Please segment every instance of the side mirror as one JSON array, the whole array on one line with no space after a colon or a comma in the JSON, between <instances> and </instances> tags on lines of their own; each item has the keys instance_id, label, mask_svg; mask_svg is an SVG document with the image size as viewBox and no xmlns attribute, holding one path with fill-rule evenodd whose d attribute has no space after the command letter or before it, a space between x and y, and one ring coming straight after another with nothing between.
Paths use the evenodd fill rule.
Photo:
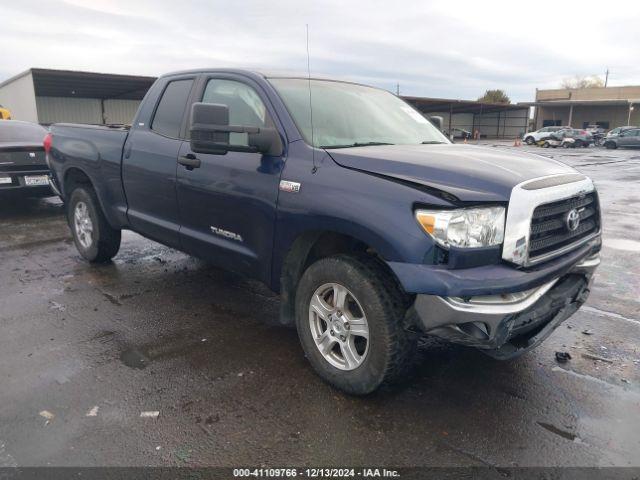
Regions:
<instances>
[{"instance_id":1,"label":"side mirror","mask_svg":"<svg viewBox=\"0 0 640 480\"><path fill-rule=\"evenodd\" d=\"M260 153L272 156L280 156L283 152L283 145L278 131L274 128L229 125L229 110L228 105L204 103L199 102L192 105L191 110L190 145L192 151L196 153L202 153L223 155L230 151L253 153ZM230 133L246 133L248 138L247 145L235 145L230 143Z\"/></svg>"},{"instance_id":2,"label":"side mirror","mask_svg":"<svg viewBox=\"0 0 640 480\"><path fill-rule=\"evenodd\" d=\"M444 121L443 117L439 116L430 116L429 119L433 125L437 128L442 131Z\"/></svg>"}]
</instances>

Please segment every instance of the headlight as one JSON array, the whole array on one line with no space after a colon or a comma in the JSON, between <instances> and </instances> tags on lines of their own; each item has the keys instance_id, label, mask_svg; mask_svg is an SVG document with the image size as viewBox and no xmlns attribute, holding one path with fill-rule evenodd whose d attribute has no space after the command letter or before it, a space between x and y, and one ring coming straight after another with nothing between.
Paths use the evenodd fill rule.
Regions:
<instances>
[{"instance_id":1,"label":"headlight","mask_svg":"<svg viewBox=\"0 0 640 480\"><path fill-rule=\"evenodd\" d=\"M427 210L421 209L415 211L415 216L418 222L427 233L434 238L437 243L447 249L451 246L465 248L487 247L501 244L504 239L505 211L504 207L481 207L452 210Z\"/></svg>"}]
</instances>

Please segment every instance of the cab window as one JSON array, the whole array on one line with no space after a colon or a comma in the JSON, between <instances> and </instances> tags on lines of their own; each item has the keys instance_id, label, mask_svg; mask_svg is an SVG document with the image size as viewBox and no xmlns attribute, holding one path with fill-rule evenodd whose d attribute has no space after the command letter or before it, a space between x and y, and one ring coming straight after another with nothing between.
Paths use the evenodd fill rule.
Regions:
<instances>
[{"instance_id":1,"label":"cab window","mask_svg":"<svg viewBox=\"0 0 640 480\"><path fill-rule=\"evenodd\" d=\"M171 81L165 89L157 108L151 125L151 129L167 137L175 138L179 138L184 112L193 82L193 79Z\"/></svg>"}]
</instances>

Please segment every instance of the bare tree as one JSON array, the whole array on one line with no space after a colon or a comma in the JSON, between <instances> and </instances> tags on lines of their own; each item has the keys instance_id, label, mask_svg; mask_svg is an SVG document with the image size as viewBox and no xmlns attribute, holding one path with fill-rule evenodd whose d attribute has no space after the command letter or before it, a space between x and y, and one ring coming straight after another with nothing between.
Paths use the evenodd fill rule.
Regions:
<instances>
[{"instance_id":1,"label":"bare tree","mask_svg":"<svg viewBox=\"0 0 640 480\"><path fill-rule=\"evenodd\" d=\"M510 99L504 91L500 89L493 90L487 90L482 97L478 99L479 102L490 103L502 103L507 104L511 103Z\"/></svg>"},{"instance_id":2,"label":"bare tree","mask_svg":"<svg viewBox=\"0 0 640 480\"><path fill-rule=\"evenodd\" d=\"M572 78L565 78L561 83L562 88L569 89L579 89L599 87L604 87L604 82L598 75L584 76L577 75Z\"/></svg>"}]
</instances>

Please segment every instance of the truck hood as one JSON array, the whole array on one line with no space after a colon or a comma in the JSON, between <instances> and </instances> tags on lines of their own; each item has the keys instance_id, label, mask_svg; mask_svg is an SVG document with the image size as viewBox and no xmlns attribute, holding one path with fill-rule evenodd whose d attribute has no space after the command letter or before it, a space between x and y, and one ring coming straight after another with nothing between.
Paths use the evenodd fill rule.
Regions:
<instances>
[{"instance_id":1,"label":"truck hood","mask_svg":"<svg viewBox=\"0 0 640 480\"><path fill-rule=\"evenodd\" d=\"M326 150L336 163L344 167L421 185L447 193L464 202L471 201L483 202L488 201L505 202L509 200L512 188L516 185L529 179L556 174L576 173L574 169L560 162L540 156L516 151L465 145L444 144L440 145L391 145L359 147Z\"/></svg>"}]
</instances>

